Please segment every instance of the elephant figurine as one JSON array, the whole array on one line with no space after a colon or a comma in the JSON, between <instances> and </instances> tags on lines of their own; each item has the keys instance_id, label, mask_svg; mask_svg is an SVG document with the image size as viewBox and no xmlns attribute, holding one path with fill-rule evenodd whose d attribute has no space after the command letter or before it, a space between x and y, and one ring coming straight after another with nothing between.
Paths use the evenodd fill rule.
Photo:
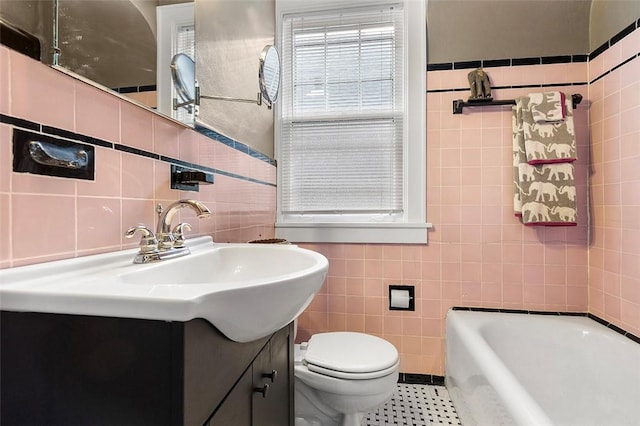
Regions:
<instances>
[{"instance_id":1,"label":"elephant figurine","mask_svg":"<svg viewBox=\"0 0 640 426\"><path fill-rule=\"evenodd\" d=\"M489 100L492 99L491 92L491 87L489 77L487 73L481 68L479 68L468 73L468 79L471 91L471 95L468 100L481 99L485 99Z\"/></svg>"}]
</instances>

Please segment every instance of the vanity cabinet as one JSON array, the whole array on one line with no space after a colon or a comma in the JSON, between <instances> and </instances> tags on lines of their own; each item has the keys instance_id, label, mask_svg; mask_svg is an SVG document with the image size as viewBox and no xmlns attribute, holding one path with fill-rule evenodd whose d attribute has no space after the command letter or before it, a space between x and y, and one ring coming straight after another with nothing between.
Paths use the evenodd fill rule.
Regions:
<instances>
[{"instance_id":1,"label":"vanity cabinet","mask_svg":"<svg viewBox=\"0 0 640 426\"><path fill-rule=\"evenodd\" d=\"M185 322L178 322L57 314L12 312L2 311L0 317L0 425L154 425L234 426L253 425L282 426L294 424L293 395L293 325L287 326L270 336L248 343L238 343L229 340L205 320L197 319Z\"/></svg>"},{"instance_id":2,"label":"vanity cabinet","mask_svg":"<svg viewBox=\"0 0 640 426\"><path fill-rule=\"evenodd\" d=\"M293 371L289 369L291 359L289 349L291 335L281 332L273 335L271 339L254 360L251 367L245 371L220 407L209 421L207 426L225 426L229 425L238 426L268 426L291 425L294 418L293 404L284 405L283 401L293 401Z\"/></svg>"}]
</instances>

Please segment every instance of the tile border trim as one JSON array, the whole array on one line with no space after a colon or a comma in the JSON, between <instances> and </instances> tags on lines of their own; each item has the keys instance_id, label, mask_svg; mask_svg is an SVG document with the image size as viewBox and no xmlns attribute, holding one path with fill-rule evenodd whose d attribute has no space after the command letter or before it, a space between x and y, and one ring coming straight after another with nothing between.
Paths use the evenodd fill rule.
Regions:
<instances>
[{"instance_id":1,"label":"tile border trim","mask_svg":"<svg viewBox=\"0 0 640 426\"><path fill-rule=\"evenodd\" d=\"M640 19L637 19L629 25L620 31L615 35L593 51L589 55L589 61L594 59L601 54L633 32L640 27Z\"/></svg>"},{"instance_id":2,"label":"tile border trim","mask_svg":"<svg viewBox=\"0 0 640 426\"><path fill-rule=\"evenodd\" d=\"M616 332L638 344L640 344L640 337L636 336L613 324L589 312L574 312L552 311L524 310L515 309L495 308L473 307L467 307L453 306L452 310L480 312L503 313L508 313L530 315L564 316L573 316L586 317L597 322L606 327Z\"/></svg>"},{"instance_id":3,"label":"tile border trim","mask_svg":"<svg viewBox=\"0 0 640 426\"><path fill-rule=\"evenodd\" d=\"M7 124L17 128L25 129L52 136L61 137L68 140L81 142L152 159L166 163L178 165L188 168L221 175L258 184L272 187L276 187L276 184L218 169L165 156L159 154L120 144L107 141L89 136L19 118L4 114L0 114L0 123ZM262 155L266 160L246 150L239 149L235 145L230 147L275 166L275 160L271 160L267 157ZM225 143L214 138L211 138L216 142ZM231 146L227 142L225 145ZM205 134L205 136L212 137Z\"/></svg>"},{"instance_id":4,"label":"tile border trim","mask_svg":"<svg viewBox=\"0 0 640 426\"><path fill-rule=\"evenodd\" d=\"M589 56L585 54L579 54L575 55L565 55L542 57L514 58L492 59L453 62L447 63L437 63L427 64L427 71L459 70L464 69L473 69L481 67L486 68L498 67L536 65L545 64L578 63L587 62Z\"/></svg>"}]
</instances>

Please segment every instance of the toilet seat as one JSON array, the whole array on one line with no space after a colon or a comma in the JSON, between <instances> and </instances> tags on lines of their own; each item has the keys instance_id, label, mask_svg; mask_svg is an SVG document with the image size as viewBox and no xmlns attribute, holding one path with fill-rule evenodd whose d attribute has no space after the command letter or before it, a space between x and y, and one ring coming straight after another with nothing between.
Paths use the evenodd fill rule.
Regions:
<instances>
[{"instance_id":1,"label":"toilet seat","mask_svg":"<svg viewBox=\"0 0 640 426\"><path fill-rule=\"evenodd\" d=\"M373 379L386 376L394 372L397 368L398 362L387 369L371 372L365 373L349 373L330 369L307 363L306 365L309 370L313 372L332 377L337 378L351 380L362 380Z\"/></svg>"},{"instance_id":2,"label":"toilet seat","mask_svg":"<svg viewBox=\"0 0 640 426\"><path fill-rule=\"evenodd\" d=\"M307 344L304 353L304 363L309 370L324 375L337 378L353 380L361 380L378 378L391 374L397 370L399 359L397 350L392 344L378 337L361 333L349 332L333 332L313 335Z\"/></svg>"}]
</instances>

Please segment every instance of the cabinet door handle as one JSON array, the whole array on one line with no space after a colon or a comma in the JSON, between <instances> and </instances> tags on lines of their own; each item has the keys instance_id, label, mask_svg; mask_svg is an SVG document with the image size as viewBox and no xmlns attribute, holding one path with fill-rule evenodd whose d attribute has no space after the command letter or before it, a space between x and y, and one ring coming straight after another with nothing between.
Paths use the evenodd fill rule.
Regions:
<instances>
[{"instance_id":1,"label":"cabinet door handle","mask_svg":"<svg viewBox=\"0 0 640 426\"><path fill-rule=\"evenodd\" d=\"M268 385L270 384L264 384L263 387L254 388L254 392L259 393L261 393L263 398L266 398L270 386Z\"/></svg>"},{"instance_id":2,"label":"cabinet door handle","mask_svg":"<svg viewBox=\"0 0 640 426\"><path fill-rule=\"evenodd\" d=\"M277 376L277 369L276 371L275 369L270 372L272 373L263 373L262 376L264 378L269 378L273 384Z\"/></svg>"}]
</instances>

